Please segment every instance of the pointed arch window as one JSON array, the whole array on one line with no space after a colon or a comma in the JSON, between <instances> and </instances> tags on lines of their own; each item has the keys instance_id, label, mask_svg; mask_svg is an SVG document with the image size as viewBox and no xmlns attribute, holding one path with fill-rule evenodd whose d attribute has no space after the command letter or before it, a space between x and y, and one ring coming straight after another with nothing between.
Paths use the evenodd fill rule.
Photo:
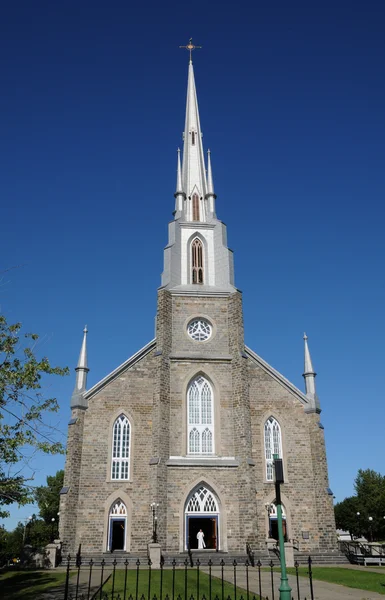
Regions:
<instances>
[{"instance_id":1,"label":"pointed arch window","mask_svg":"<svg viewBox=\"0 0 385 600\"><path fill-rule=\"evenodd\" d=\"M194 193L192 199L192 214L193 212L192 220L195 221L200 221L199 199L199 198L198 194Z\"/></svg>"},{"instance_id":2,"label":"pointed arch window","mask_svg":"<svg viewBox=\"0 0 385 600\"><path fill-rule=\"evenodd\" d=\"M212 454L214 451L214 434L213 411L213 396L212 389L208 381L200 375L199 377L192 381L188 389L187 397L188 411L188 454Z\"/></svg>"},{"instance_id":3,"label":"pointed arch window","mask_svg":"<svg viewBox=\"0 0 385 600\"><path fill-rule=\"evenodd\" d=\"M131 427L128 418L122 413L116 420L113 426L112 453L111 472L111 479L118 480L129 480L131 431Z\"/></svg>"},{"instance_id":4,"label":"pointed arch window","mask_svg":"<svg viewBox=\"0 0 385 600\"><path fill-rule=\"evenodd\" d=\"M282 456L281 429L276 419L271 416L266 421L264 427L264 441L265 449L266 471L266 477L267 481L273 481L274 477L274 464L273 455L277 454L280 459Z\"/></svg>"},{"instance_id":5,"label":"pointed arch window","mask_svg":"<svg viewBox=\"0 0 385 600\"><path fill-rule=\"evenodd\" d=\"M192 255L192 284L203 284L204 279L203 268L203 245L200 239L195 238L192 243L191 247Z\"/></svg>"}]
</instances>

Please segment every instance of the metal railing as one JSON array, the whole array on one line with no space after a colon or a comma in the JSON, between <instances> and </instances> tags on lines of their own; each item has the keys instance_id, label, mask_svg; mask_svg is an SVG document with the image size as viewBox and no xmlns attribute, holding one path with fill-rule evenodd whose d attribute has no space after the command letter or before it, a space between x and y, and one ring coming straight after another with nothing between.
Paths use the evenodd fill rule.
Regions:
<instances>
[{"instance_id":1,"label":"metal railing","mask_svg":"<svg viewBox=\"0 0 385 600\"><path fill-rule=\"evenodd\" d=\"M275 600L279 598L280 572L272 561L264 567L259 559L254 567L248 559L243 562L219 560L203 562L198 558L192 567L187 557L179 568L174 558L170 567L166 567L162 558L159 568L155 568L150 560L134 560L130 562L129 558L97 561L84 559L81 555L79 547L75 563L71 556L67 557L66 577L63 595L57 596L57 600ZM300 574L298 561L295 565L295 569L292 581L292 600L314 600L312 569L312 558L308 558L307 583ZM301 591L301 584L306 588L307 597Z\"/></svg>"}]
</instances>

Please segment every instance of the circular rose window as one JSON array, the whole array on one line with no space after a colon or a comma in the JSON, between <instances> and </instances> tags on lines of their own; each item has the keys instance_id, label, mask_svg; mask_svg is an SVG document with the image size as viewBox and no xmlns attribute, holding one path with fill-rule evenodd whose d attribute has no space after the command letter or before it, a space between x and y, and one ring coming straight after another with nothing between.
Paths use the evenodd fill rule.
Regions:
<instances>
[{"instance_id":1,"label":"circular rose window","mask_svg":"<svg viewBox=\"0 0 385 600\"><path fill-rule=\"evenodd\" d=\"M204 341L210 338L212 334L212 327L207 320L203 319L193 319L188 326L187 330L189 335L193 340L198 341Z\"/></svg>"}]
</instances>

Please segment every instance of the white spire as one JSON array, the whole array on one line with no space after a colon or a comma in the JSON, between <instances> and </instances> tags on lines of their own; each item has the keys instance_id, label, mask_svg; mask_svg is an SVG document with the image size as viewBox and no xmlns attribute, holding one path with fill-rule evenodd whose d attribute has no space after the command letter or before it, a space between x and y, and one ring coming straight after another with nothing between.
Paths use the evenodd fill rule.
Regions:
<instances>
[{"instance_id":1,"label":"white spire","mask_svg":"<svg viewBox=\"0 0 385 600\"><path fill-rule=\"evenodd\" d=\"M215 202L216 196L214 191L214 187L212 174L211 159L211 152L212 151L208 150L208 159L207 182L207 192L206 197L208 201L208 207L210 216L215 217Z\"/></svg>"},{"instance_id":2,"label":"white spire","mask_svg":"<svg viewBox=\"0 0 385 600\"><path fill-rule=\"evenodd\" d=\"M196 193L200 199L204 199L207 192L207 187L200 122L193 67L191 59L189 65L186 110L184 137L183 159L182 174L182 181L183 189L188 199L192 198L193 194ZM201 201L201 221L205 221L204 206L203 201ZM187 220L192 220L192 214L187 206Z\"/></svg>"},{"instance_id":3,"label":"white spire","mask_svg":"<svg viewBox=\"0 0 385 600\"><path fill-rule=\"evenodd\" d=\"M305 332L303 337L304 341L304 371L303 376L305 380L305 386L306 394L311 402L311 407L309 412L320 412L320 406L318 398L316 391L315 380L316 374L313 367L307 340L309 340Z\"/></svg>"},{"instance_id":4,"label":"white spire","mask_svg":"<svg viewBox=\"0 0 385 600\"><path fill-rule=\"evenodd\" d=\"M83 394L86 390L88 368L87 359L87 335L88 331L86 325L83 331L83 339L78 361L76 369L76 378L75 387L71 399L71 408L79 407L86 408L87 405L83 397Z\"/></svg>"}]
</instances>

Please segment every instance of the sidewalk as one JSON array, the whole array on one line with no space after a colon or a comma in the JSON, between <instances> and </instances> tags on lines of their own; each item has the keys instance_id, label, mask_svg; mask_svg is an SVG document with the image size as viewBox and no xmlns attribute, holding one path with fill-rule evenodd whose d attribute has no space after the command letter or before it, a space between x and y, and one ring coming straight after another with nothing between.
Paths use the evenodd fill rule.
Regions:
<instances>
[{"instance_id":1,"label":"sidewalk","mask_svg":"<svg viewBox=\"0 0 385 600\"><path fill-rule=\"evenodd\" d=\"M313 580L314 600L385 600L385 596L377 593L343 586L317 580ZM272 600L271 576L268 571L261 571L262 597L266 597ZM259 594L259 588L258 569L249 568L249 583L250 595ZM307 577L300 577L299 580L301 600L311 599L309 581ZM274 572L274 592L275 600L279 599L280 572ZM237 572L237 586L246 589L246 574L243 569L242 571ZM292 597L297 599L296 576L288 575L289 584L292 589ZM224 577L226 581L233 583L233 569L230 567L224 569ZM212 576L220 576L221 571L219 567L212 567ZM208 572L208 570L201 568L202 571ZM385 584L385 568L384 571L384 582Z\"/></svg>"}]
</instances>

